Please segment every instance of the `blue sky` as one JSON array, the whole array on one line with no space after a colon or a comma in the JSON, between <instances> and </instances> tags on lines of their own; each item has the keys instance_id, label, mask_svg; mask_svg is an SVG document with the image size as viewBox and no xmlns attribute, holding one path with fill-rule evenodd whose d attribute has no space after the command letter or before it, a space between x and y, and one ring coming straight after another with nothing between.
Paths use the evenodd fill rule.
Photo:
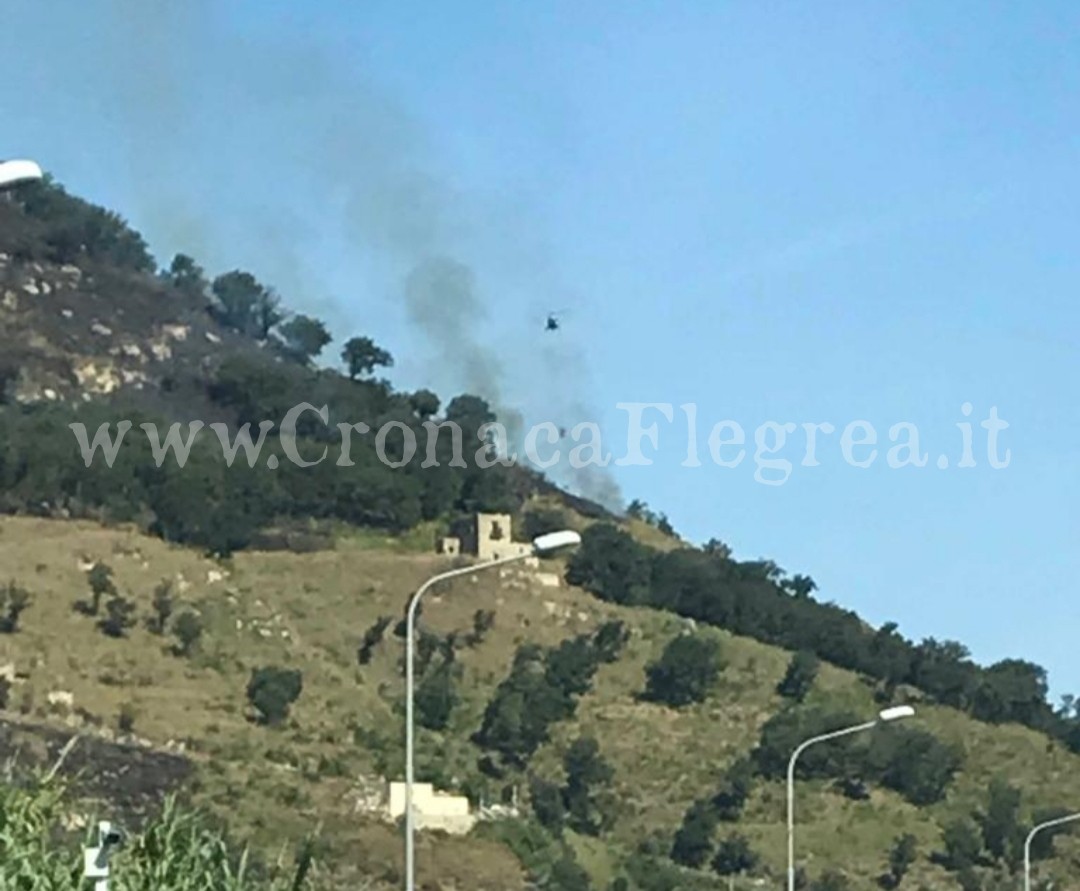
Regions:
<instances>
[{"instance_id":1,"label":"blue sky","mask_svg":"<svg viewBox=\"0 0 1080 891\"><path fill-rule=\"evenodd\" d=\"M626 451L628 401L697 405L701 467L685 467L686 424L663 422L651 466L610 468L626 496L644 499L693 541L721 537L743 558L765 557L817 579L824 597L854 608L874 623L895 619L907 636L960 639L981 662L1017 655L1046 665L1056 694L1078 689L1076 646L1080 475L1076 463L1080 172L1077 168L1080 8L1071 3L630 3L462 4L245 2L175 4L17 1L7 4L0 42L0 157L35 157L73 191L118 210L144 232L159 260L189 250L213 273L244 267L278 287L291 307L325 318L339 337L368 332L400 358L392 378L403 387L429 385L448 397L464 386L461 359L432 364L432 345L404 310L400 282L418 256L433 249L462 259L475 274L480 305L471 337L504 366L499 395L535 419L594 412L617 458ZM756 483L752 452L737 468L712 467L705 441L712 424L736 420L750 435L762 422L831 422L838 432L818 446L819 467L799 466L805 442L794 434L782 455L795 463L783 486ZM871 468L850 467L839 452L839 431L857 419L872 422L884 443ZM902 420L918 425L927 467L886 467L887 430ZM1010 427L1000 435L1010 466L992 469L979 423L994 406ZM964 420L975 422L974 468L955 468ZM566 309L558 340L540 330L546 310Z\"/></svg>"}]
</instances>

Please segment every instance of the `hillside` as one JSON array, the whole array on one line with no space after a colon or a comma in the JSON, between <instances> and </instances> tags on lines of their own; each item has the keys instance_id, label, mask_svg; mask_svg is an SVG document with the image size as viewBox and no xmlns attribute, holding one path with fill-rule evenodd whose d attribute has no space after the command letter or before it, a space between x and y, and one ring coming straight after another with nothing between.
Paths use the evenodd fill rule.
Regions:
<instances>
[{"instance_id":1,"label":"hillside","mask_svg":"<svg viewBox=\"0 0 1080 891\"><path fill-rule=\"evenodd\" d=\"M424 835L418 861L426 888L507 891L539 886L562 891L673 891L713 887L730 873L777 887L785 869L783 762L798 742L903 701L917 704L918 718L806 757L799 783L799 855L811 889L879 888L897 840L910 833L893 887L1012 888L1019 843L1032 821L1080 802L1080 721L1071 702L1057 710L1047 701L1043 669L1019 659L978 667L956 641L909 641L821 599L809 575L788 576L769 561L736 562L721 541L688 548L660 516L635 501L621 517L521 467L450 466L442 439L435 467L390 467L368 440L354 445L351 463L294 464L275 437L254 461L226 464L211 437L198 440L185 467L156 463L146 440L126 440L115 463L85 463L69 424L224 422L230 430L282 417L299 402L329 406L330 423L298 425L294 442L303 455L333 447L337 420L393 422L420 435L428 422L454 421L490 455L483 428L498 418L482 397L399 392L381 376L394 360L365 333L347 342L340 372L317 362L330 336L317 319L290 313L273 289L238 269L209 278L189 256L159 268L142 239L119 218L46 182L0 200L0 337L7 355L0 420L0 582L0 661L6 681L2 751L48 765L71 732L86 735L64 767L129 779L80 789L135 824L175 786L268 860L316 835L319 878L331 888L400 886L401 835L363 804L403 774L402 639L397 626L410 593L435 572L469 559L438 556L434 544L486 512L507 514L524 536L570 525L584 532L582 548L535 573L477 574L431 594L422 619L419 758L420 777L481 805L517 801L518 816L482 822L466 836ZM1041 876L1062 881L1080 864L1080 841L1065 835L1039 854ZM249 697L262 668L283 671Z\"/></svg>"},{"instance_id":2,"label":"hillside","mask_svg":"<svg viewBox=\"0 0 1080 891\"><path fill-rule=\"evenodd\" d=\"M389 825L353 812L357 795L384 777L401 776L400 641L389 635L366 666L357 665L357 641L380 616L398 616L409 592L446 560L380 545L363 536L343 539L333 551L308 554L238 553L226 566L139 534L82 523L10 518L0 528L0 557L7 573L35 594L17 633L0 636L0 655L29 676L12 689L11 707L39 720L62 719L46 704L49 691L68 691L86 716L114 729L122 707L133 707L135 736L157 747L183 748L201 778L192 797L269 850L320 825L328 859L395 885L401 846ZM459 650L461 698L446 732L421 735L422 773L442 785L475 790L485 783L476 766L479 750L467 741L518 648L525 640L549 647L617 618L633 632L618 660L600 668L571 721L559 722L531 761L535 773L555 778L560 754L580 735L593 735L614 771L615 824L598 839L570 836L598 888L605 888L641 840L655 836L663 852L692 802L717 788L728 766L755 746L764 723L784 705L774 689L786 670L788 653L718 631L727 665L705 702L678 709L636 699L645 685L645 667L686 624L659 611L606 605L578 589L529 586L493 575L457 583L424 611L428 629L441 633L468 630L477 610L493 608L496 622L482 643ZM984 804L990 779L1002 775L1024 792L1024 807L1065 807L1080 798L1079 759L1037 733L1017 726L991 727L944 707L921 705L918 724L943 740L962 744L965 758L943 801L919 808L878 787L866 801L851 801L819 781L800 784L800 848L809 854L810 873L841 866L865 887L881 872L893 836L908 830L919 839L920 857L912 871L911 887L955 887L927 858L942 845L940 827ZM87 588L80 560L103 560L113 568L118 589L130 593L144 619L150 612L150 593L161 579L173 579L207 623L200 651L187 659L163 653L167 642L139 626L125 639L110 639L70 606ZM487 839L499 826L487 823L470 838L425 839L420 856L423 874L447 888L524 888L523 870L508 850ZM244 692L251 670L266 664L294 667L303 672L304 688L286 728L259 727L247 720ZM761 870L780 877L783 867L783 785L757 782L737 826L763 858ZM807 701L874 714L873 690L852 674L825 665ZM1055 867L1065 870L1080 854L1080 846L1061 841Z\"/></svg>"}]
</instances>

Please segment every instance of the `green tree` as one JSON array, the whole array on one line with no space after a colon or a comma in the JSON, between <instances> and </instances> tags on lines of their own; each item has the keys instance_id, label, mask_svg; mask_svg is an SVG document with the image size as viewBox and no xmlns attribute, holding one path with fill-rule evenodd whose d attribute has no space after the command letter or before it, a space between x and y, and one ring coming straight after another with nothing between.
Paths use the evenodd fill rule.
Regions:
<instances>
[{"instance_id":1,"label":"green tree","mask_svg":"<svg viewBox=\"0 0 1080 891\"><path fill-rule=\"evenodd\" d=\"M809 599L814 591L818 589L817 585L811 577L804 575L798 574L790 578L786 579L781 582L781 586L795 598L805 600Z\"/></svg>"},{"instance_id":2,"label":"green tree","mask_svg":"<svg viewBox=\"0 0 1080 891\"><path fill-rule=\"evenodd\" d=\"M390 353L375 344L371 338L364 336L358 336L350 339L344 344L341 357L346 366L349 377L354 380L359 377L369 375L378 367L393 367L393 358Z\"/></svg>"},{"instance_id":3,"label":"green tree","mask_svg":"<svg viewBox=\"0 0 1080 891\"><path fill-rule=\"evenodd\" d=\"M720 841L712 865L713 870L721 876L737 875L752 871L756 868L760 860L759 856L753 850L747 838L739 834L734 834Z\"/></svg>"},{"instance_id":4,"label":"green tree","mask_svg":"<svg viewBox=\"0 0 1080 891\"><path fill-rule=\"evenodd\" d=\"M687 867L698 868L705 863L713 849L713 837L718 821L715 808L709 799L699 799L688 808L684 815L682 823L674 837L670 855L672 860Z\"/></svg>"},{"instance_id":5,"label":"green tree","mask_svg":"<svg viewBox=\"0 0 1080 891\"><path fill-rule=\"evenodd\" d=\"M719 821L734 822L740 817L746 801L752 789L754 774L754 766L751 758L740 758L730 766L713 800L713 806Z\"/></svg>"},{"instance_id":6,"label":"green tree","mask_svg":"<svg viewBox=\"0 0 1080 891\"><path fill-rule=\"evenodd\" d=\"M173 596L173 585L171 580L163 579L155 588L153 595L152 606L154 614L149 623L150 629L153 633L160 635L164 634L169 620L172 615L175 605L175 600Z\"/></svg>"},{"instance_id":7,"label":"green tree","mask_svg":"<svg viewBox=\"0 0 1080 891\"><path fill-rule=\"evenodd\" d=\"M930 733L921 729L901 726L879 727L873 732L865 762L867 774L875 778L885 786L900 793L913 804L926 805L939 801L945 794L955 774L963 763L963 751L958 746L941 742Z\"/></svg>"},{"instance_id":8,"label":"green tree","mask_svg":"<svg viewBox=\"0 0 1080 891\"><path fill-rule=\"evenodd\" d=\"M1030 726L1037 726L1049 717L1051 710L1047 702L1048 683L1045 669L1026 661L1014 659L1007 659L990 666L982 672L974 691L971 708L972 714L980 720L998 723L1013 721Z\"/></svg>"},{"instance_id":9,"label":"green tree","mask_svg":"<svg viewBox=\"0 0 1080 891\"><path fill-rule=\"evenodd\" d=\"M279 725L287 718L290 707L299 697L303 688L302 675L299 670L276 667L263 667L253 671L247 689L247 698L257 711L260 724Z\"/></svg>"},{"instance_id":10,"label":"green tree","mask_svg":"<svg viewBox=\"0 0 1080 891\"><path fill-rule=\"evenodd\" d=\"M566 512L559 508L533 508L525 512L522 525L522 531L525 539L530 541L544 534L567 529L569 524Z\"/></svg>"},{"instance_id":11,"label":"green tree","mask_svg":"<svg viewBox=\"0 0 1080 891\"><path fill-rule=\"evenodd\" d=\"M441 403L436 393L426 389L421 389L409 395L409 403L413 411L419 419L424 420L431 418L438 412ZM363 372L363 367L359 367L358 373ZM348 364L348 358L344 359Z\"/></svg>"},{"instance_id":12,"label":"green tree","mask_svg":"<svg viewBox=\"0 0 1080 891\"><path fill-rule=\"evenodd\" d=\"M612 620L604 623L599 627L593 637L593 647L600 662L611 663L616 661L630 637L630 632L622 621Z\"/></svg>"},{"instance_id":13,"label":"green tree","mask_svg":"<svg viewBox=\"0 0 1080 891\"><path fill-rule=\"evenodd\" d=\"M676 707L703 701L717 680L724 666L719 643L712 635L692 634L681 634L670 641L659 659L646 668L647 682L644 694L646 699Z\"/></svg>"},{"instance_id":14,"label":"green tree","mask_svg":"<svg viewBox=\"0 0 1080 891\"><path fill-rule=\"evenodd\" d=\"M561 858L554 863L551 870L548 887L562 891L591 891L591 883L588 875L575 859L571 851L567 849Z\"/></svg>"},{"instance_id":15,"label":"green tree","mask_svg":"<svg viewBox=\"0 0 1080 891\"><path fill-rule=\"evenodd\" d=\"M613 769L600 752L598 741L591 737L581 737L574 741L564 755L564 766L566 777L563 795L567 815L566 824L575 831L587 835L597 836L610 826L612 818L612 802L607 792L614 775Z\"/></svg>"},{"instance_id":16,"label":"green tree","mask_svg":"<svg viewBox=\"0 0 1080 891\"><path fill-rule=\"evenodd\" d=\"M430 730L441 731L447 727L452 712L460 699L455 688L454 666L444 662L435 669L427 673L415 691L415 703L417 718L420 724Z\"/></svg>"},{"instance_id":17,"label":"green tree","mask_svg":"<svg viewBox=\"0 0 1080 891\"><path fill-rule=\"evenodd\" d=\"M88 572L88 581L91 591L91 599L89 604L85 604L85 611L92 615L97 615L99 611L102 597L107 594L113 595L117 592L112 579L112 569L104 563L96 562Z\"/></svg>"},{"instance_id":18,"label":"green tree","mask_svg":"<svg viewBox=\"0 0 1080 891\"><path fill-rule=\"evenodd\" d=\"M269 333L285 317L280 308L280 300L272 290L262 284L250 273L234 269L215 278L210 288L216 300L215 312L222 323L242 334L259 339L265 339Z\"/></svg>"},{"instance_id":19,"label":"green tree","mask_svg":"<svg viewBox=\"0 0 1080 891\"><path fill-rule=\"evenodd\" d=\"M279 327L278 332L283 341L286 352L301 364L307 364L317 357L332 339L323 322L305 315L296 315Z\"/></svg>"},{"instance_id":20,"label":"green tree","mask_svg":"<svg viewBox=\"0 0 1080 891\"><path fill-rule=\"evenodd\" d=\"M762 728L759 743L752 756L755 768L765 777L773 779L784 777L792 753L805 740L846 727L860 724L859 715L846 711L834 711L829 708L800 706L784 710L770 718ZM843 776L849 765L861 763L856 742L852 737L842 737L808 748L800 757L796 765L796 776L802 779Z\"/></svg>"},{"instance_id":21,"label":"green tree","mask_svg":"<svg viewBox=\"0 0 1080 891\"><path fill-rule=\"evenodd\" d=\"M1021 798L1020 791L1009 783L1004 777L995 776L989 785L986 809L977 815L984 847L991 856L998 860L1007 860L1012 852L1022 852L1023 836L1020 823L1020 808Z\"/></svg>"},{"instance_id":22,"label":"green tree","mask_svg":"<svg viewBox=\"0 0 1080 891\"><path fill-rule=\"evenodd\" d=\"M557 835L560 834L565 823L566 814L562 791L557 785L534 775L530 780L530 801L533 813L537 820L547 829Z\"/></svg>"},{"instance_id":23,"label":"green tree","mask_svg":"<svg viewBox=\"0 0 1080 891\"><path fill-rule=\"evenodd\" d=\"M114 212L71 195L50 176L46 175L42 180L20 186L17 197L26 215L40 224L40 236L45 245L47 258L55 263L77 263L89 257L121 269L144 273L152 272L156 265L142 236L131 228L124 219Z\"/></svg>"},{"instance_id":24,"label":"green tree","mask_svg":"<svg viewBox=\"0 0 1080 891\"><path fill-rule=\"evenodd\" d=\"M370 662L374 649L383 639L386 630L393 621L392 617L381 616L365 633L357 653L357 661L361 666L366 665Z\"/></svg>"},{"instance_id":25,"label":"green tree","mask_svg":"<svg viewBox=\"0 0 1080 891\"><path fill-rule=\"evenodd\" d=\"M603 600L628 605L644 605L648 604L651 569L649 552L628 534L612 524L599 523L589 526L582 534L582 541L568 562L566 577L568 583L585 588Z\"/></svg>"},{"instance_id":26,"label":"green tree","mask_svg":"<svg viewBox=\"0 0 1080 891\"><path fill-rule=\"evenodd\" d=\"M792 656L784 677L776 688L779 694L796 702L802 702L812 688L820 667L820 659L811 651L802 650Z\"/></svg>"},{"instance_id":27,"label":"green tree","mask_svg":"<svg viewBox=\"0 0 1080 891\"><path fill-rule=\"evenodd\" d=\"M135 625L136 621L134 615L136 607L134 603L115 593L105 604L106 612L98 623L101 630L110 637L121 638L126 636L128 630Z\"/></svg>"},{"instance_id":28,"label":"green tree","mask_svg":"<svg viewBox=\"0 0 1080 891\"><path fill-rule=\"evenodd\" d=\"M483 642L487 634L494 626L496 617L494 611L488 610L478 610L474 613L471 631L466 636L466 644L471 647L476 646Z\"/></svg>"},{"instance_id":29,"label":"green tree","mask_svg":"<svg viewBox=\"0 0 1080 891\"><path fill-rule=\"evenodd\" d=\"M942 865L951 871L958 873L969 870L978 864L983 849L978 829L968 819L958 819L950 822L944 827L942 836L944 848L943 856L940 858Z\"/></svg>"},{"instance_id":30,"label":"green tree","mask_svg":"<svg viewBox=\"0 0 1080 891\"><path fill-rule=\"evenodd\" d=\"M524 644L516 653L510 673L500 684L485 709L481 727L474 737L474 742L481 747L497 754L516 767L523 767L536 749L548 739L550 724L572 715L573 703L564 692L549 681L545 667L545 655L541 647Z\"/></svg>"},{"instance_id":31,"label":"green tree","mask_svg":"<svg viewBox=\"0 0 1080 891\"><path fill-rule=\"evenodd\" d=\"M582 635L564 641L549 652L546 658L546 676L549 682L568 697L582 695L590 690L593 677L598 667L598 655L590 637Z\"/></svg>"},{"instance_id":32,"label":"green tree","mask_svg":"<svg viewBox=\"0 0 1080 891\"><path fill-rule=\"evenodd\" d=\"M117 722L118 729L121 733L128 734L133 732L137 714L135 707L130 702L122 704L118 713Z\"/></svg>"},{"instance_id":33,"label":"green tree","mask_svg":"<svg viewBox=\"0 0 1080 891\"><path fill-rule=\"evenodd\" d=\"M726 560L730 559L732 552L732 548L716 537L710 539L702 548L703 552L711 557L722 560Z\"/></svg>"},{"instance_id":34,"label":"green tree","mask_svg":"<svg viewBox=\"0 0 1080 891\"><path fill-rule=\"evenodd\" d=\"M206 295L209 284L205 276L204 270L190 256L183 254L176 254L173 259L167 272L163 273L163 278L173 287L184 294L202 301L206 300Z\"/></svg>"},{"instance_id":35,"label":"green tree","mask_svg":"<svg viewBox=\"0 0 1080 891\"><path fill-rule=\"evenodd\" d=\"M879 882L883 887L890 889L898 888L916 859L917 851L917 838L908 832L896 838L889 853L887 871L881 878Z\"/></svg>"}]
</instances>

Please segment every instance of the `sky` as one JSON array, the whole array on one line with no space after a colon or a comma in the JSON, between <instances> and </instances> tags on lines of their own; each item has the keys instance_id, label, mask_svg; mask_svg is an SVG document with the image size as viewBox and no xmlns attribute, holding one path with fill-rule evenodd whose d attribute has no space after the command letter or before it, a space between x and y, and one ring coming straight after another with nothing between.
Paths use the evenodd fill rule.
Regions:
<instances>
[{"instance_id":1,"label":"sky","mask_svg":"<svg viewBox=\"0 0 1080 891\"><path fill-rule=\"evenodd\" d=\"M820 598L854 609L874 624L895 620L906 637L961 640L980 663L1016 656L1047 667L1054 696L1080 690L1076 644L1080 474L1077 467L1080 243L1080 135L1074 98L1080 94L1080 7L1071 2L597 3L508 4L245 0L175 4L137 0L8 0L0 33L0 157L34 157L72 192L116 210L144 234L159 262L190 252L213 274L242 267L278 289L291 309L324 318L338 339L368 333L398 358L389 376L398 387L476 392L521 411L526 423L596 421L615 460L580 485L646 501L690 541L725 540L740 559L766 558L818 582ZM458 325L437 329L408 295L409 272L436 254L470 270ZM630 404L670 404L672 421L653 408L642 419L657 426L657 446L641 445L647 465L618 465L630 452ZM713 426L728 420L745 430L747 454L735 468L715 464L707 441ZM768 422L796 425L772 459L789 459L791 472L757 469L754 432ZM862 468L845 459L841 433L860 420L877 430L876 460ZM915 424L926 466L888 466L890 428ZM804 466L807 424L832 423L835 433L818 433L817 466ZM997 433L997 468L982 425L992 412L1008 426ZM960 467L964 423L970 423L972 467ZM542 331L549 310L561 310L562 330ZM686 404L695 406L697 437L688 433Z\"/></svg>"}]
</instances>

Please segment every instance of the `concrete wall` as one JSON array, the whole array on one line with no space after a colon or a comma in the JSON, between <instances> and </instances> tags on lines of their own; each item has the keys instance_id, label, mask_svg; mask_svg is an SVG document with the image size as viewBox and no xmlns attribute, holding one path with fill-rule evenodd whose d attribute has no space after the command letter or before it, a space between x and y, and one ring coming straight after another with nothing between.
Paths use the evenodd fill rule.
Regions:
<instances>
[{"instance_id":1,"label":"concrete wall","mask_svg":"<svg viewBox=\"0 0 1080 891\"><path fill-rule=\"evenodd\" d=\"M464 834L470 831L477 821L477 817L471 813L468 798L435 791L431 784L416 783L413 788L414 796L413 802L417 828L435 829L454 834ZM401 782L390 783L387 806L387 816L393 821L405 815L406 784Z\"/></svg>"}]
</instances>

